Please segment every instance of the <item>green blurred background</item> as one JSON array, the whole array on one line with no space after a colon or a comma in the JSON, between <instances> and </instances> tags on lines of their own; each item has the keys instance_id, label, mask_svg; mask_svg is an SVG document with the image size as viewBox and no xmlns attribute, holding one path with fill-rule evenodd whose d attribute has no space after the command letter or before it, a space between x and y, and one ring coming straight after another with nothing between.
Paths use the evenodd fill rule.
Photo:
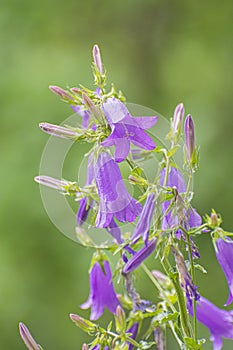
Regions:
<instances>
[{"instance_id":1,"label":"green blurred background","mask_svg":"<svg viewBox=\"0 0 233 350\"><path fill-rule=\"evenodd\" d=\"M38 122L45 121L59 123L71 114L70 108L54 96L48 89L48 85L74 86L80 83L91 86L92 82L90 67L92 45L97 42L100 46L109 78L126 94L128 101L147 106L170 118L177 103L183 101L187 110L195 119L197 138L201 148L201 167L195 178L195 205L201 214L209 213L212 207L222 213L225 229L233 231L232 216L232 197L233 189L232 174L233 124L232 120L233 100L232 66L233 58L233 21L233 1L178 1L134 0L102 1L44 0L38 1L20 0L2 0L0 7L0 34L1 52L0 57L1 119L1 177L0 308L0 349L19 350L25 348L18 334L18 321L26 323L37 340L48 350L80 349L83 342L89 338L72 324L68 317L69 312L79 312L79 304L87 299L88 291L88 270L91 253L65 237L51 223L42 205L38 186L32 179L38 174L41 155L48 137L38 129ZM198 243L201 255L201 262L209 271L208 278L199 274L200 292L221 307L227 299L227 288L225 279L216 261L210 240L207 234ZM143 296L153 296L154 290L150 282L145 280L140 272L142 283L138 285ZM232 349L232 343L226 340L224 349ZM208 332L200 326L201 336L208 336ZM168 350L175 349L176 345L169 341ZM77 169L78 155L72 162ZM89 315L89 311L81 311L82 316ZM206 345L205 349L211 349L211 345Z\"/></svg>"}]
</instances>

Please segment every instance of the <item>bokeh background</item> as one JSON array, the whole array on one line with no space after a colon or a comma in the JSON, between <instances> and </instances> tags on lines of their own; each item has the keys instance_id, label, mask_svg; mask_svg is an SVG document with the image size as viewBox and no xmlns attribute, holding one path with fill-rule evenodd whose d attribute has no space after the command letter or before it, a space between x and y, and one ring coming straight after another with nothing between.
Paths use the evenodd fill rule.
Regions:
<instances>
[{"instance_id":1,"label":"bokeh background","mask_svg":"<svg viewBox=\"0 0 233 350\"><path fill-rule=\"evenodd\" d=\"M100 45L110 80L123 90L129 101L150 107L169 119L177 103L183 101L187 111L194 116L198 143L201 148L201 167L195 178L195 205L203 216L213 208L222 214L225 229L233 232L232 213L233 183L232 179L233 131L232 113L233 109L233 84L232 73L233 51L232 39L233 35L233 1L216 1L120 0L116 1L44 0L38 1L20 0L2 0L0 6L0 99L1 103L0 124L1 193L0 262L0 349L23 350L24 346L18 334L18 321L26 323L37 340L48 350L80 349L83 342L90 338L72 324L68 317L69 312L79 312L79 304L86 300L88 293L88 274L89 262L92 252L84 249L61 234L50 221L42 205L38 186L32 179L38 174L41 155L48 137L38 129L38 122L47 121L58 124L70 115L70 109L48 90L48 85L73 86L81 83L91 87L92 79L90 68L92 47L95 42ZM198 243L201 255L201 262L208 270L208 277L198 274L200 292L221 307L227 299L227 288L225 279L216 261L210 239L207 234ZM152 296L156 292L151 284L140 273L141 283L138 287L144 296ZM78 153L69 163L77 168L79 157ZM168 350L176 349L176 345L169 339ZM232 349L232 342L226 341L223 349ZM208 336L208 332L200 326L200 336ZM80 311L83 316L89 315L89 311ZM204 349L212 349L211 345L207 344Z\"/></svg>"}]
</instances>

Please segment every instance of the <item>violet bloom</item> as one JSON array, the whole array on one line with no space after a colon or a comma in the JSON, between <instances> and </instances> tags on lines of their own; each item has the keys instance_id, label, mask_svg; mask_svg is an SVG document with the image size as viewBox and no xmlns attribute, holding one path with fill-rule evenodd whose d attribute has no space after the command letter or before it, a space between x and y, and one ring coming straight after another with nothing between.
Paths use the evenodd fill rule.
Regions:
<instances>
[{"instance_id":1,"label":"violet bloom","mask_svg":"<svg viewBox=\"0 0 233 350\"><path fill-rule=\"evenodd\" d=\"M77 213L76 220L78 225L80 226L86 221L89 211L91 207L87 197L83 197L79 202L79 209ZM93 154L92 152L89 156L88 160L87 175L86 182L86 186L91 185L92 182L94 178L94 173L93 158Z\"/></svg>"},{"instance_id":2,"label":"violet bloom","mask_svg":"<svg viewBox=\"0 0 233 350\"><path fill-rule=\"evenodd\" d=\"M96 227L102 228L109 226L114 216L118 220L122 222L128 221L129 222L133 222L140 213L142 208L141 204L136 201L129 193L126 188L120 172L118 164L112 159L108 153L102 152L99 156L97 162L95 166L95 174L97 187L100 200L99 211L96 220Z\"/></svg>"},{"instance_id":3,"label":"violet bloom","mask_svg":"<svg viewBox=\"0 0 233 350\"><path fill-rule=\"evenodd\" d=\"M104 272L99 263L96 261L91 270L90 275L90 294L87 301L81 305L81 308L86 309L91 307L91 313L90 320L96 320L101 317L106 306L111 313L115 313L116 309L119 304L116 294L113 287L112 280L112 276L110 268L109 262L105 260L104 263Z\"/></svg>"},{"instance_id":4,"label":"violet bloom","mask_svg":"<svg viewBox=\"0 0 233 350\"><path fill-rule=\"evenodd\" d=\"M178 193L177 197L176 202L172 209L168 213L167 211L172 201L165 201L162 205L162 210L163 214L167 213L163 217L162 224L162 229L164 230L181 225L187 230L193 227L197 227L201 225L202 221L201 217L195 209L190 206L188 210L185 209L185 206L179 194L186 192L186 185L183 177L177 169L171 167L169 172L168 179L166 185L172 188L175 187ZM164 186L164 178L166 170L165 167L161 172L160 180L160 184ZM180 236L182 232L178 230L176 235Z\"/></svg>"},{"instance_id":5,"label":"violet bloom","mask_svg":"<svg viewBox=\"0 0 233 350\"><path fill-rule=\"evenodd\" d=\"M131 337L134 341L135 340L138 330L139 325L136 321L127 331L127 333L131 333L130 339ZM128 345L128 350L133 350L134 346L130 343L128 341L129 347Z\"/></svg>"},{"instance_id":6,"label":"violet bloom","mask_svg":"<svg viewBox=\"0 0 233 350\"><path fill-rule=\"evenodd\" d=\"M105 116L111 128L112 132L110 136L102 142L103 147L107 147L115 145L115 161L120 162L127 158L128 154L130 150L130 141L136 146L148 150L153 150L156 146L152 139L144 130L152 127L156 123L158 118L157 116L151 117L132 117L129 112L125 105L120 101L114 98L110 98L103 103L102 109Z\"/></svg>"},{"instance_id":7,"label":"violet bloom","mask_svg":"<svg viewBox=\"0 0 233 350\"><path fill-rule=\"evenodd\" d=\"M156 240L154 237L151 241L136 253L133 256L125 265L122 271L122 272L124 275L134 271L138 266L142 264L145 259L150 255L151 255L154 250L155 250L156 244Z\"/></svg>"},{"instance_id":8,"label":"violet bloom","mask_svg":"<svg viewBox=\"0 0 233 350\"><path fill-rule=\"evenodd\" d=\"M211 335L210 339L213 343L213 350L222 350L222 338L233 339L233 311L228 311L219 309L218 307L213 304L208 300L201 296L199 300L197 301L196 306L196 310L197 320L209 329ZM187 304L189 313L193 316L193 309L192 304Z\"/></svg>"},{"instance_id":9,"label":"violet bloom","mask_svg":"<svg viewBox=\"0 0 233 350\"><path fill-rule=\"evenodd\" d=\"M141 213L135 229L132 238L133 243L135 243L141 236L146 245L147 244L149 236L150 225L152 217L154 212L155 204L155 195L154 193L150 193L147 197L145 204Z\"/></svg>"},{"instance_id":10,"label":"violet bloom","mask_svg":"<svg viewBox=\"0 0 233 350\"><path fill-rule=\"evenodd\" d=\"M220 265L224 272L228 283L229 289L229 296L225 306L227 306L232 303L233 299L233 242L231 239L227 238L224 240L220 238L216 240L216 245L217 249L216 252L216 256Z\"/></svg>"}]
</instances>

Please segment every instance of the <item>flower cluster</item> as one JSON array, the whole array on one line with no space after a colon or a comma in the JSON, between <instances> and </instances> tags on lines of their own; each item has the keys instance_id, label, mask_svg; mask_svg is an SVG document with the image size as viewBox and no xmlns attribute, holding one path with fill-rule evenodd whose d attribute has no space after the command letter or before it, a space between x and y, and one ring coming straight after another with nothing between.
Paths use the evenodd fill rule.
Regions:
<instances>
[{"instance_id":1,"label":"flower cluster","mask_svg":"<svg viewBox=\"0 0 233 350\"><path fill-rule=\"evenodd\" d=\"M93 340L88 344L83 344L82 350L98 350L117 349L121 350L148 349L156 343L157 349L165 349L165 330L169 327L181 349L202 349L202 340L198 340L196 322L199 321L209 329L214 350L221 350L223 338L233 339L233 312L220 309L200 294L195 275L195 268L205 269L195 262L200 256L195 240L205 234L211 234L217 259L225 274L229 287L229 296L226 306L233 302L233 242L221 227L221 218L214 212L203 221L201 216L191 203L193 195L192 184L193 175L198 168L198 150L195 144L195 131L193 118L189 113L184 121L184 104L178 104L171 119L171 127L166 137L170 142L170 148L159 145L151 131L158 120L158 116L133 116L127 107L123 94L113 87L110 91L106 91L106 75L98 46L93 47L93 68L95 87L93 91L82 86L65 90L56 86L50 86L50 90L70 105L73 111L81 117L82 121L80 127L62 126L45 123L40 123L40 128L45 132L56 137L70 139L76 142L87 142L89 146L85 186L81 187L79 183L42 175L35 178L38 183L50 187L74 198L78 205L76 220L78 238L85 245L94 249L89 275L90 281L90 292L87 301L79 306L83 309L91 308L90 321L75 314L70 314L71 320L84 331L93 336ZM139 269L143 270L157 289L151 296L151 300L142 299L136 287L135 280ZM140 163L161 154L158 166L153 175L154 180L149 182ZM96 234L102 230L109 238L108 244L104 241L99 245L93 242L90 237L83 242L80 238L81 232L87 236L90 226L96 228ZM27 348L31 350L42 349L33 338L25 325L20 323L20 334ZM105 329L95 322L103 315L105 308L114 315L115 329L112 322ZM175 156L180 146L184 134L184 166L180 169L175 162ZM154 264L155 258L163 271L152 271L146 266L150 256L149 263ZM142 335L141 328L146 323L148 327L147 332ZM111 262L111 252L115 256L114 271ZM128 165L123 171L122 164ZM129 191L129 183L134 191ZM150 323L144 321L149 319Z\"/></svg>"}]
</instances>

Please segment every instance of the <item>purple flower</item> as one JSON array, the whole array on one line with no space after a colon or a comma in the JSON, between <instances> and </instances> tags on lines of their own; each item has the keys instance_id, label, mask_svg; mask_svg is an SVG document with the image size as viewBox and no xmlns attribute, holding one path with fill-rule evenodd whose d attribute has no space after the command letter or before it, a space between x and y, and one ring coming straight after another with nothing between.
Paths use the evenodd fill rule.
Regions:
<instances>
[{"instance_id":1,"label":"purple flower","mask_svg":"<svg viewBox=\"0 0 233 350\"><path fill-rule=\"evenodd\" d=\"M165 201L162 205L162 209L164 216L162 222L162 229L165 230L169 228L176 227L180 225L184 227L184 228L188 230L193 227L197 227L201 225L202 221L201 217L194 208L190 206L188 210L186 209L182 199L180 195L182 192L186 192L186 185L184 180L182 176L178 170L172 167L171 167L166 185L172 188L175 187L178 193L175 199L175 204L173 208L167 212L168 209L172 201ZM161 172L160 180L160 184L163 186L166 169L164 168ZM178 237L181 233L178 229L177 233Z\"/></svg>"},{"instance_id":2,"label":"purple flower","mask_svg":"<svg viewBox=\"0 0 233 350\"><path fill-rule=\"evenodd\" d=\"M138 326L139 326L137 322L135 322L127 331L127 333L131 333L130 339L131 338L135 340L138 330ZM128 350L133 350L134 346L130 343L128 342L129 345Z\"/></svg>"},{"instance_id":3,"label":"purple flower","mask_svg":"<svg viewBox=\"0 0 233 350\"><path fill-rule=\"evenodd\" d=\"M87 128L90 120L90 113L86 108L84 105L71 105L71 107L76 113L82 117L82 126L83 128Z\"/></svg>"},{"instance_id":4,"label":"purple flower","mask_svg":"<svg viewBox=\"0 0 233 350\"><path fill-rule=\"evenodd\" d=\"M90 294L87 301L81 305L81 308L86 309L91 307L91 313L90 320L97 320L103 314L105 306L111 312L115 314L116 308L119 304L116 294L113 287L112 280L112 276L110 268L109 262L105 260L104 263L104 272L99 263L96 261L91 270L90 275Z\"/></svg>"},{"instance_id":5,"label":"purple flower","mask_svg":"<svg viewBox=\"0 0 233 350\"><path fill-rule=\"evenodd\" d=\"M124 275L129 273L135 270L155 249L156 245L156 240L154 237L151 241L136 253L133 256L125 265L122 271L122 272Z\"/></svg>"},{"instance_id":6,"label":"purple flower","mask_svg":"<svg viewBox=\"0 0 233 350\"><path fill-rule=\"evenodd\" d=\"M106 228L107 232L110 233L111 236L115 239L118 244L122 244L123 242L123 240L121 236L121 232L120 229L113 219L112 219L110 223Z\"/></svg>"},{"instance_id":7,"label":"purple flower","mask_svg":"<svg viewBox=\"0 0 233 350\"><path fill-rule=\"evenodd\" d=\"M76 220L78 225L80 226L86 221L89 211L91 207L87 197L85 197L80 200L79 209L77 213ZM94 173L93 158L93 154L92 152L89 156L88 160L87 175L86 182L86 186L90 185L92 182L94 178Z\"/></svg>"},{"instance_id":8,"label":"purple flower","mask_svg":"<svg viewBox=\"0 0 233 350\"><path fill-rule=\"evenodd\" d=\"M101 143L105 147L116 145L115 154L115 161L119 162L123 161L127 157L130 150L130 141L136 146L148 150L153 150L156 146L154 142L148 134L144 130L152 127L156 123L158 118L157 116L151 117L132 117L129 112L125 105L120 101L114 98L110 98L105 102L103 104L102 109L105 116L111 128L112 132L110 136L105 140Z\"/></svg>"},{"instance_id":9,"label":"purple flower","mask_svg":"<svg viewBox=\"0 0 233 350\"><path fill-rule=\"evenodd\" d=\"M102 228L109 226L111 222L113 217L122 222L128 221L129 222L133 222L140 213L142 208L141 204L136 201L128 192L123 181L118 164L112 159L108 153L102 152L99 156L97 162L95 166L95 175L98 192L100 200L99 211L96 220L96 227Z\"/></svg>"},{"instance_id":10,"label":"purple flower","mask_svg":"<svg viewBox=\"0 0 233 350\"><path fill-rule=\"evenodd\" d=\"M137 224L132 237L133 243L135 243L142 235L143 241L144 239L145 244L147 244L149 236L150 224L154 211L155 203L155 197L154 193L150 193L147 198L145 204L141 213Z\"/></svg>"},{"instance_id":11,"label":"purple flower","mask_svg":"<svg viewBox=\"0 0 233 350\"><path fill-rule=\"evenodd\" d=\"M228 283L229 289L229 296L225 306L227 306L232 303L233 299L233 242L231 239L227 238L224 240L220 238L216 240L216 245L217 249L216 252L216 256L220 265L224 272Z\"/></svg>"},{"instance_id":12,"label":"purple flower","mask_svg":"<svg viewBox=\"0 0 233 350\"><path fill-rule=\"evenodd\" d=\"M186 156L187 161L190 162L192 159L193 153L195 148L195 144L194 127L194 123L191 115L188 115L185 120L184 127L185 144Z\"/></svg>"},{"instance_id":13,"label":"purple flower","mask_svg":"<svg viewBox=\"0 0 233 350\"><path fill-rule=\"evenodd\" d=\"M211 335L210 339L213 343L213 349L218 350L222 349L222 337L230 339L233 339L233 311L228 311L219 309L219 308L203 297L200 297L196 305L196 310L197 320L209 329ZM193 309L192 304L187 303L189 313L193 316Z\"/></svg>"}]
</instances>

